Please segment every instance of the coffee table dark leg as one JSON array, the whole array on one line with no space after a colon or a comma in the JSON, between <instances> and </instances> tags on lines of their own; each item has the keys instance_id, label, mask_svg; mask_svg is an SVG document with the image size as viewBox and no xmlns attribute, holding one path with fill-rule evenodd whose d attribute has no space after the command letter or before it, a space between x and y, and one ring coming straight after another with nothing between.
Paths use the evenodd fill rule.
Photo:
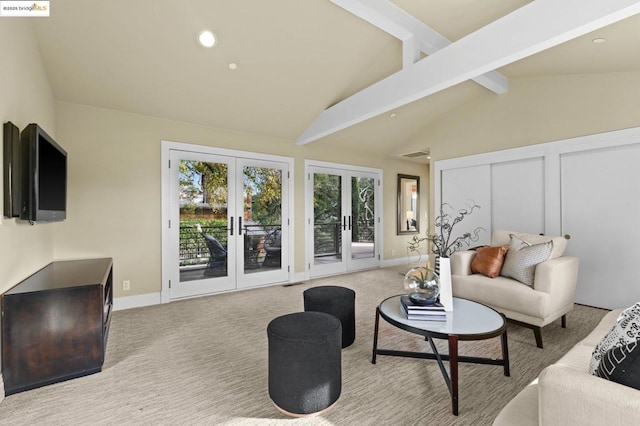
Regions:
<instances>
[{"instance_id":1,"label":"coffee table dark leg","mask_svg":"<svg viewBox=\"0 0 640 426\"><path fill-rule=\"evenodd\" d=\"M379 320L380 314L379 307L376 307L376 314L374 330L373 350L372 353L372 361L371 359L372 364L376 364L377 346L378 333L379 325Z\"/></svg>"},{"instance_id":2,"label":"coffee table dark leg","mask_svg":"<svg viewBox=\"0 0 640 426\"><path fill-rule=\"evenodd\" d=\"M451 391L452 411L454 415L458 416L458 336L454 335L450 335L448 338L449 356L450 377L451 381Z\"/></svg>"},{"instance_id":3,"label":"coffee table dark leg","mask_svg":"<svg viewBox=\"0 0 640 426\"><path fill-rule=\"evenodd\" d=\"M504 375L508 377L510 376L509 357L508 352L508 348L507 331L505 326L505 330L501 336L502 350L502 357L504 365Z\"/></svg>"}]
</instances>

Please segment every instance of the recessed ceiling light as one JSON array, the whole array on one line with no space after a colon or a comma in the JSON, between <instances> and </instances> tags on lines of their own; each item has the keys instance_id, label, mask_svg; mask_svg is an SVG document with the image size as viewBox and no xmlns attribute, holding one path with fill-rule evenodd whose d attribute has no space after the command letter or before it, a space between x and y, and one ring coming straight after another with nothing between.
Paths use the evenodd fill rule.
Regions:
<instances>
[{"instance_id":1,"label":"recessed ceiling light","mask_svg":"<svg viewBox=\"0 0 640 426\"><path fill-rule=\"evenodd\" d=\"M392 113L388 116L392 118L396 117L397 114L394 112L395 113Z\"/></svg>"},{"instance_id":2,"label":"recessed ceiling light","mask_svg":"<svg viewBox=\"0 0 640 426\"><path fill-rule=\"evenodd\" d=\"M598 44L604 43L607 40L603 38L595 38L591 40L593 41L591 42Z\"/></svg>"},{"instance_id":3,"label":"recessed ceiling light","mask_svg":"<svg viewBox=\"0 0 640 426\"><path fill-rule=\"evenodd\" d=\"M201 45L205 47L209 48L214 46L216 42L216 38L214 34L210 31L204 30L206 31L202 31L198 36L198 39Z\"/></svg>"},{"instance_id":4,"label":"recessed ceiling light","mask_svg":"<svg viewBox=\"0 0 640 426\"><path fill-rule=\"evenodd\" d=\"M236 63L232 62L231 61L228 65L229 69L231 70L235 70L239 67L238 66Z\"/></svg>"}]
</instances>

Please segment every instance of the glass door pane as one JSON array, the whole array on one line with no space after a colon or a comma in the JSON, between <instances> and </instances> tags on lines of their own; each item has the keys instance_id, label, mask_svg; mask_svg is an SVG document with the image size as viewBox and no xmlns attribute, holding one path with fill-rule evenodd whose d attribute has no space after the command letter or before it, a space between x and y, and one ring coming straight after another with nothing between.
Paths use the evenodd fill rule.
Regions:
<instances>
[{"instance_id":1,"label":"glass door pane","mask_svg":"<svg viewBox=\"0 0 640 426\"><path fill-rule=\"evenodd\" d=\"M366 259L375 257L375 178L352 176L351 181L351 259Z\"/></svg>"},{"instance_id":2,"label":"glass door pane","mask_svg":"<svg viewBox=\"0 0 640 426\"><path fill-rule=\"evenodd\" d=\"M233 212L233 206L229 206L230 194L234 187L230 179L233 164L229 158L193 153L176 151L171 153L172 165L177 165L172 171L171 237L174 242L178 282L172 286L171 292L172 298L190 296L232 289L235 287L235 272L228 266L234 264L233 239L230 222Z\"/></svg>"},{"instance_id":3,"label":"glass door pane","mask_svg":"<svg viewBox=\"0 0 640 426\"><path fill-rule=\"evenodd\" d=\"M374 173L352 171L348 172L350 187L350 196L348 228L349 247L348 270L355 270L375 267L379 266L379 259L377 253L376 240L377 230L376 217L377 213L376 208L379 175Z\"/></svg>"},{"instance_id":4,"label":"glass door pane","mask_svg":"<svg viewBox=\"0 0 640 426\"><path fill-rule=\"evenodd\" d=\"M284 208L287 199L283 184L283 178L286 174L284 164L254 160L241 160L237 169L241 172L242 192L238 201L238 210L243 212L238 218L240 230L238 252L238 287L249 287L274 282L285 281L287 277L286 258L282 256L286 251L288 232L286 208Z\"/></svg>"},{"instance_id":5,"label":"glass door pane","mask_svg":"<svg viewBox=\"0 0 640 426\"><path fill-rule=\"evenodd\" d=\"M342 199L342 176L320 173L314 174L313 189L314 187L313 204L314 208L313 212L314 216L314 265L331 263L342 262L342 230L343 226Z\"/></svg>"},{"instance_id":6,"label":"glass door pane","mask_svg":"<svg viewBox=\"0 0 640 426\"><path fill-rule=\"evenodd\" d=\"M347 182L343 171L319 167L310 167L310 186L312 197L308 200L311 214L310 222L312 235L309 247L313 253L313 259L309 265L311 276L319 276L338 273L346 271L346 260L349 255L344 252L347 250L346 241L347 220L345 199L348 192L344 189Z\"/></svg>"},{"instance_id":7,"label":"glass door pane","mask_svg":"<svg viewBox=\"0 0 640 426\"><path fill-rule=\"evenodd\" d=\"M179 165L180 169L180 202L179 224L180 242L180 282L197 280L209 277L216 277L227 276L228 228L227 210L228 200L228 165L221 163L211 163L189 160L182 160Z\"/></svg>"}]
</instances>

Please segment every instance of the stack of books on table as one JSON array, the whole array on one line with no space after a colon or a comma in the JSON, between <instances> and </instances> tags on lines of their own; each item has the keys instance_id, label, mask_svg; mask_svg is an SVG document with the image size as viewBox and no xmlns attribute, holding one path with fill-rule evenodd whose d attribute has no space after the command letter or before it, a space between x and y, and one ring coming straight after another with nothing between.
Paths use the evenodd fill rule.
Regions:
<instances>
[{"instance_id":1,"label":"stack of books on table","mask_svg":"<svg viewBox=\"0 0 640 426\"><path fill-rule=\"evenodd\" d=\"M412 302L408 295L401 295L401 306L408 320L414 320L437 321L446 322L446 313L443 305L439 303L436 303L432 305L419 305Z\"/></svg>"}]
</instances>

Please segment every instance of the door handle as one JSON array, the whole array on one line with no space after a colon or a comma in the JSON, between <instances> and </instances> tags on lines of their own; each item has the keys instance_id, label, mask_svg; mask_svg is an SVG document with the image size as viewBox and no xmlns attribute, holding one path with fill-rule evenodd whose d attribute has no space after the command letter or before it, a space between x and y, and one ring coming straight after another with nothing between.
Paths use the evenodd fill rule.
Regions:
<instances>
[{"instance_id":1,"label":"door handle","mask_svg":"<svg viewBox=\"0 0 640 426\"><path fill-rule=\"evenodd\" d=\"M347 226L346 220L346 216L343 216L343 231L346 230Z\"/></svg>"},{"instance_id":2,"label":"door handle","mask_svg":"<svg viewBox=\"0 0 640 426\"><path fill-rule=\"evenodd\" d=\"M348 229L351 230L352 228L352 216L349 216L348 225Z\"/></svg>"},{"instance_id":3,"label":"door handle","mask_svg":"<svg viewBox=\"0 0 640 426\"><path fill-rule=\"evenodd\" d=\"M231 218L230 225L230 235L233 236L234 234L234 222L233 218Z\"/></svg>"},{"instance_id":4,"label":"door handle","mask_svg":"<svg viewBox=\"0 0 640 426\"><path fill-rule=\"evenodd\" d=\"M238 219L238 235L242 235L242 216L239 216Z\"/></svg>"}]
</instances>

